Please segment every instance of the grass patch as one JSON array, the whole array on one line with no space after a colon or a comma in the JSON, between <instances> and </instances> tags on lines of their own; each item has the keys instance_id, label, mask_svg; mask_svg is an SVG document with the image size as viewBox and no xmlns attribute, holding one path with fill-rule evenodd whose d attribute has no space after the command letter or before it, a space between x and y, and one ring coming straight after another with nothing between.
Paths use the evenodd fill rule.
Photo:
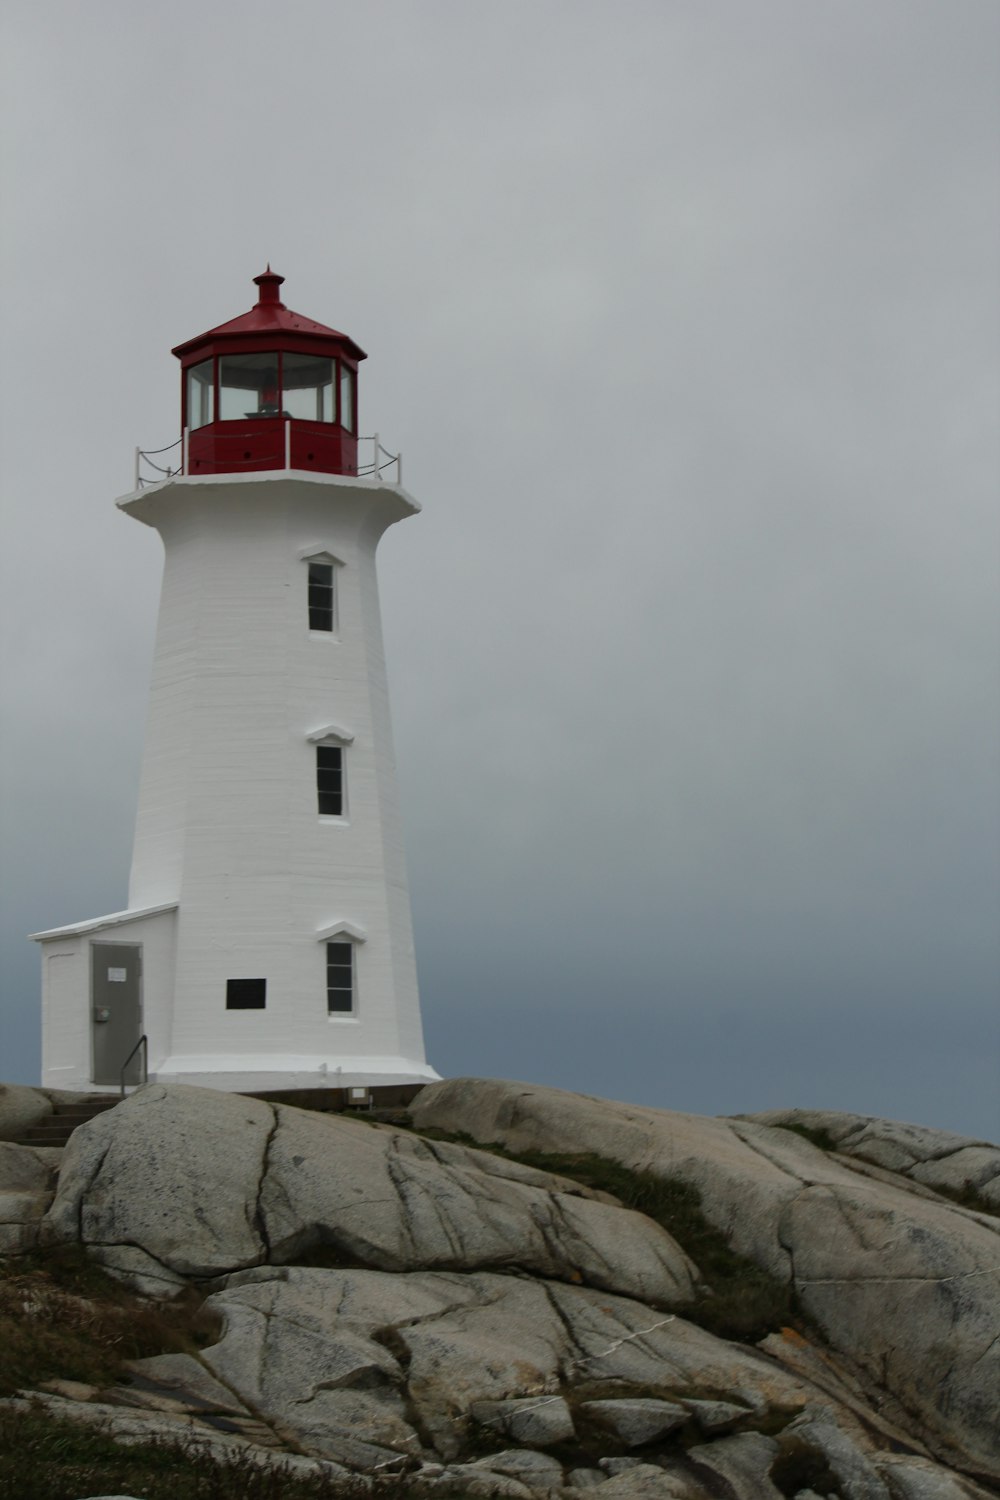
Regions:
<instances>
[{"instance_id":1,"label":"grass patch","mask_svg":"<svg viewBox=\"0 0 1000 1500\"><path fill-rule=\"evenodd\" d=\"M637 1171L592 1153L548 1153L533 1151L514 1153L497 1143L485 1146L464 1134L427 1130L423 1134L503 1156L539 1170L567 1177L589 1188L612 1194L628 1207L646 1215L668 1231L699 1269L709 1291L695 1303L673 1309L690 1321L723 1338L754 1343L785 1326L806 1327L797 1309L792 1288L732 1249L723 1234L712 1226L703 1212L701 1193L695 1185L648 1171Z\"/></svg>"},{"instance_id":2,"label":"grass patch","mask_svg":"<svg viewBox=\"0 0 1000 1500\"><path fill-rule=\"evenodd\" d=\"M217 1340L220 1324L217 1317L204 1308L202 1295L190 1290L169 1303L144 1300L102 1271L79 1247L69 1246L0 1263L0 1394L9 1394L58 1377L103 1387L120 1379L125 1361L165 1352L194 1352Z\"/></svg>"},{"instance_id":3,"label":"grass patch","mask_svg":"<svg viewBox=\"0 0 1000 1500\"><path fill-rule=\"evenodd\" d=\"M252 1456L218 1459L203 1451L183 1451L162 1442L123 1446L86 1425L54 1419L40 1409L23 1413L0 1409L0 1500L72 1500L79 1495L130 1494L149 1500L363 1500L406 1500L414 1491L406 1476L373 1480L296 1476L284 1467L260 1469Z\"/></svg>"},{"instance_id":4,"label":"grass patch","mask_svg":"<svg viewBox=\"0 0 1000 1500\"><path fill-rule=\"evenodd\" d=\"M531 1153L518 1158L529 1165L573 1178L586 1186L613 1194L626 1206L654 1220L672 1236L699 1269L710 1293L679 1312L719 1337L754 1342L796 1319L792 1290L729 1246L724 1235L711 1225L702 1211L700 1190L692 1184L648 1171L635 1171L596 1155Z\"/></svg>"}]
</instances>

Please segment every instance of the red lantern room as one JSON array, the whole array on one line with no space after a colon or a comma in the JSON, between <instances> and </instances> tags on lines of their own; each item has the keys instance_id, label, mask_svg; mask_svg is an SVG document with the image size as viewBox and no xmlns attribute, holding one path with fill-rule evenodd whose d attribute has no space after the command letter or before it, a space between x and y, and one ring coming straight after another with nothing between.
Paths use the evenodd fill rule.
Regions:
<instances>
[{"instance_id":1,"label":"red lantern room","mask_svg":"<svg viewBox=\"0 0 1000 1500\"><path fill-rule=\"evenodd\" d=\"M284 278L268 269L253 279L260 290L257 304L248 312L172 349L182 365L182 428L185 440L184 472L191 476L285 468L349 475L357 474L357 370L366 353L346 335L289 310L278 296Z\"/></svg>"}]
</instances>

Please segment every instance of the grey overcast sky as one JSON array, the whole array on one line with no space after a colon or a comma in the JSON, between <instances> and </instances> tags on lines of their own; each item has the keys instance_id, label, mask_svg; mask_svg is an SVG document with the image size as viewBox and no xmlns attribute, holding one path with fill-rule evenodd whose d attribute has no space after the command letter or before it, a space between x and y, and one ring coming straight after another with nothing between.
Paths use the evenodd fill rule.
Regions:
<instances>
[{"instance_id":1,"label":"grey overcast sky","mask_svg":"<svg viewBox=\"0 0 1000 1500\"><path fill-rule=\"evenodd\" d=\"M672 1108L724 1113L795 1104L885 1114L994 1138L1000 1129L998 537L1000 8L993 0L598 0L173 0L6 0L3 434L3 1078L38 1081L38 955L24 934L124 906L160 569L159 540L113 508L131 485L132 448L171 442L180 424L174 344L248 308L267 259L284 275L289 306L350 333L364 347L361 424L404 452L407 485L426 508L382 544L381 586L429 1059L443 1072L514 1077Z\"/></svg>"}]
</instances>

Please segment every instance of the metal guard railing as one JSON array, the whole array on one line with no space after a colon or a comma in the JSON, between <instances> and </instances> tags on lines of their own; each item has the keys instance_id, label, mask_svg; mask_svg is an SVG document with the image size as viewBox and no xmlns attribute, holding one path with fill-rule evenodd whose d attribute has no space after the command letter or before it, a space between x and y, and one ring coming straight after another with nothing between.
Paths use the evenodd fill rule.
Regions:
<instances>
[{"instance_id":1,"label":"metal guard railing","mask_svg":"<svg viewBox=\"0 0 1000 1500\"><path fill-rule=\"evenodd\" d=\"M141 1049L142 1057L141 1079L137 1087L148 1082L148 1042L146 1034L143 1034L124 1062L120 1072L120 1086L121 1098L126 1098L126 1081L125 1076L129 1066L135 1056Z\"/></svg>"},{"instance_id":2,"label":"metal guard railing","mask_svg":"<svg viewBox=\"0 0 1000 1500\"><path fill-rule=\"evenodd\" d=\"M188 430L181 437L165 447L155 450L135 448L134 469L134 491L187 473ZM358 465L357 477L402 485L402 453L392 453L382 444L378 433L357 438L359 444L371 444L371 459ZM290 423L285 422L284 469L291 469ZM175 463L164 459L164 455L172 454L177 450ZM395 466L395 475L387 473ZM234 472L241 466L234 462Z\"/></svg>"}]
</instances>

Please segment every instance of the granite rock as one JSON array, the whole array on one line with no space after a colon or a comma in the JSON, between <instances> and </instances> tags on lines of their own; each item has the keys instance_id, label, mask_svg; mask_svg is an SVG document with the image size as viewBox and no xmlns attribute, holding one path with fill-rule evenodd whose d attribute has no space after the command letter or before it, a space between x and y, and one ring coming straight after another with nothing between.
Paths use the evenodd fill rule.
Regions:
<instances>
[{"instance_id":1,"label":"granite rock","mask_svg":"<svg viewBox=\"0 0 1000 1500\"><path fill-rule=\"evenodd\" d=\"M59 1190L44 1227L49 1242L77 1238L99 1247L102 1263L149 1290L191 1277L209 1277L252 1266L293 1262L320 1250L342 1261L390 1271L506 1267L601 1287L669 1306L694 1298L698 1272L668 1234L648 1219L566 1181L477 1151L423 1141L411 1134L209 1090L152 1084L76 1131L68 1145Z\"/></svg>"},{"instance_id":2,"label":"granite rock","mask_svg":"<svg viewBox=\"0 0 1000 1500\"><path fill-rule=\"evenodd\" d=\"M500 1142L513 1151L594 1152L636 1169L676 1178L700 1190L703 1212L737 1250L793 1286L800 1303L833 1349L848 1356L909 1415L914 1428L941 1456L983 1476L1000 1479L992 1392L1000 1388L1000 1343L997 1333L1000 1298L1000 1223L938 1199L932 1201L909 1190L905 1181L877 1182L791 1131L751 1120L711 1119L614 1103L549 1089L489 1080L451 1080L426 1087L411 1106L418 1128L460 1129L481 1142ZM861 1129L856 1119L845 1124L841 1139L850 1141ZM905 1129L910 1161L918 1145Z\"/></svg>"}]
</instances>

